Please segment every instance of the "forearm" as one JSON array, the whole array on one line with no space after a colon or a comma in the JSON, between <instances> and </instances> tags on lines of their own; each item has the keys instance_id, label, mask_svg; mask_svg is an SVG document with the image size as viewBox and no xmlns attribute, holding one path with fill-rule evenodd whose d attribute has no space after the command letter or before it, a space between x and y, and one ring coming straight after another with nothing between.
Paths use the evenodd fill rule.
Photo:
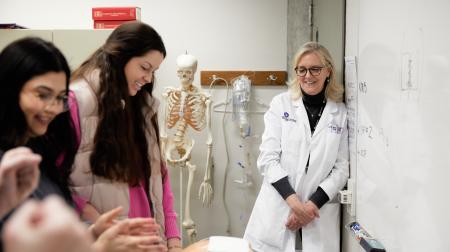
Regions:
<instances>
[{"instance_id":1,"label":"forearm","mask_svg":"<svg viewBox=\"0 0 450 252\"><path fill-rule=\"evenodd\" d=\"M329 201L330 198L328 196L324 190L320 187L319 186L315 193L312 194L314 195L311 195L310 199L319 209L325 204Z\"/></svg>"},{"instance_id":2,"label":"forearm","mask_svg":"<svg viewBox=\"0 0 450 252\"><path fill-rule=\"evenodd\" d=\"M278 192L282 197L285 201L287 198L287 197L293 194L296 194L295 190L294 190L290 184L287 176L273 183L272 184L272 185Z\"/></svg>"},{"instance_id":3,"label":"forearm","mask_svg":"<svg viewBox=\"0 0 450 252\"><path fill-rule=\"evenodd\" d=\"M167 241L167 247L169 251L174 251L178 250L181 251L181 240L178 238L169 238Z\"/></svg>"},{"instance_id":4,"label":"forearm","mask_svg":"<svg viewBox=\"0 0 450 252\"><path fill-rule=\"evenodd\" d=\"M297 213L297 212L301 211L303 205L299 198L298 198L296 194L290 194L285 200L285 201L291 210Z\"/></svg>"},{"instance_id":5,"label":"forearm","mask_svg":"<svg viewBox=\"0 0 450 252\"><path fill-rule=\"evenodd\" d=\"M168 170L164 177L163 182L163 207L165 219L165 236L169 239L174 238L179 239L180 237L180 233L177 224L177 215L173 208L173 203L174 199L173 194L171 190L169 172L168 174Z\"/></svg>"},{"instance_id":6,"label":"forearm","mask_svg":"<svg viewBox=\"0 0 450 252\"><path fill-rule=\"evenodd\" d=\"M4 195L0 193L0 220L1 219L6 218L4 217L8 218L7 216L12 213L15 208L19 206L22 202L17 202L16 199L13 199L14 196L8 196L10 195L4 196ZM1 187L0 185L0 191L1 193L2 188ZM3 196L5 197L3 199L1 196ZM7 189L8 188L4 188L2 189ZM26 200L25 198L24 202Z\"/></svg>"},{"instance_id":7,"label":"forearm","mask_svg":"<svg viewBox=\"0 0 450 252\"><path fill-rule=\"evenodd\" d=\"M297 194L296 193L295 191L290 184L287 176L271 184L273 185L273 186L283 198L285 201L289 196ZM321 187L318 187L317 191L311 195L310 200L320 209L325 203L329 201L329 197ZM292 198L290 203L294 204Z\"/></svg>"}]
</instances>

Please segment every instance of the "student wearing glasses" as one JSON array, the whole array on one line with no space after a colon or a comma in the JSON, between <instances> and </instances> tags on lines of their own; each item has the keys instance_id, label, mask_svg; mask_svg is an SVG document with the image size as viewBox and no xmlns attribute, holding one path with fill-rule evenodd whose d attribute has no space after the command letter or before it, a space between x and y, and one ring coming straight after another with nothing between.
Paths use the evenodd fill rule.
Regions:
<instances>
[{"instance_id":1,"label":"student wearing glasses","mask_svg":"<svg viewBox=\"0 0 450 252\"><path fill-rule=\"evenodd\" d=\"M265 126L257 165L264 177L262 185L243 238L248 240L255 251L292 252L300 248L305 252L340 252L340 203L336 200L338 192L344 187L349 174L348 165L348 140L346 108L343 102L343 86L335 81L336 72L333 61L327 49L318 43L310 42L302 46L294 59L296 78L291 82L289 90L273 98L270 107L264 118Z\"/></svg>"},{"instance_id":2,"label":"student wearing glasses","mask_svg":"<svg viewBox=\"0 0 450 252\"><path fill-rule=\"evenodd\" d=\"M16 41L7 46L0 54L0 158L3 164L13 157L20 158L24 156L39 156L39 162L20 168L15 168L15 172L3 177L0 189L2 205L7 213L28 197L42 199L48 195L55 194L65 199L66 203L71 204L71 196L67 181L75 151L76 139L68 129L71 127L69 114L64 112L68 109L67 103L68 87L70 72L67 62L59 50L50 43L38 38L24 38ZM37 186L34 191L24 190L16 196L2 194L16 189L13 185L20 185L33 184L35 179ZM66 152L66 158L59 163L59 169L56 168L58 154ZM0 221L0 226L3 226L3 221L9 217L7 215ZM51 132L45 136L47 131Z\"/></svg>"},{"instance_id":3,"label":"student wearing glasses","mask_svg":"<svg viewBox=\"0 0 450 252\"><path fill-rule=\"evenodd\" d=\"M0 185L0 232L4 223L11 215L13 209L29 197L38 200L43 200L51 195L59 196L66 205L74 207L72 196L69 186L69 178L78 146L77 135L73 133L75 129L69 109L69 87L70 71L66 60L60 51L51 43L34 37L15 40L0 52ZM99 217L97 222L89 228L90 234L98 240L91 246L99 251L165 251L165 246L160 245L162 240L158 234L159 226L150 218L121 221L117 226L115 219L122 209L116 208ZM16 230L17 239L7 239L12 237L5 234L6 239L5 244L13 245L23 241L25 245L35 251L55 251L48 248L54 244L65 240L58 240L61 234L51 233L60 227L54 220L59 219L51 216L60 212L56 208L34 207L32 211L26 211L29 218L25 221L27 225L15 226L13 219L9 226ZM29 235L48 232L53 237L46 240L30 239ZM62 245L71 247L72 251L87 251L78 243L59 243ZM89 236L88 229L84 226L84 237ZM31 251L11 249L10 251ZM70 251L64 248L56 251ZM72 210L68 215L75 215Z\"/></svg>"},{"instance_id":4,"label":"student wearing glasses","mask_svg":"<svg viewBox=\"0 0 450 252\"><path fill-rule=\"evenodd\" d=\"M0 150L4 152L20 146L25 146L41 156L45 154L40 165L40 178L38 187L33 193L34 197L41 199L49 194L56 194L64 198L67 202L71 204L71 196L67 182L76 149L76 139L69 129L71 127L67 100L70 71L64 56L50 43L38 38L25 38L14 42L7 46L0 54L0 122ZM59 170L55 168L59 154L64 152L68 155L59 164Z\"/></svg>"}]
</instances>

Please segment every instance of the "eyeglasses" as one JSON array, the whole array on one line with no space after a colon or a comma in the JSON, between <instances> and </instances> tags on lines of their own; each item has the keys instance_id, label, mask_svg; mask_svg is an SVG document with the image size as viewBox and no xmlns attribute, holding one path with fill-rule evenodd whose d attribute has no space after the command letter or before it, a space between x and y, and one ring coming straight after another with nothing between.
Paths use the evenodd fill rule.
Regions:
<instances>
[{"instance_id":1,"label":"eyeglasses","mask_svg":"<svg viewBox=\"0 0 450 252\"><path fill-rule=\"evenodd\" d=\"M64 94L65 95L62 95L54 96L50 94L46 94L37 92L33 92L33 95L37 98L43 103L44 103L46 107L52 106L56 104L57 107L61 109L62 112L65 112L69 110L68 100L68 96Z\"/></svg>"},{"instance_id":2,"label":"eyeglasses","mask_svg":"<svg viewBox=\"0 0 450 252\"><path fill-rule=\"evenodd\" d=\"M297 67L293 69L295 70L295 71L298 76L302 77L306 76L306 75L309 70L309 73L313 76L319 76L321 72L322 69L326 67L315 67L307 68L301 67Z\"/></svg>"}]
</instances>

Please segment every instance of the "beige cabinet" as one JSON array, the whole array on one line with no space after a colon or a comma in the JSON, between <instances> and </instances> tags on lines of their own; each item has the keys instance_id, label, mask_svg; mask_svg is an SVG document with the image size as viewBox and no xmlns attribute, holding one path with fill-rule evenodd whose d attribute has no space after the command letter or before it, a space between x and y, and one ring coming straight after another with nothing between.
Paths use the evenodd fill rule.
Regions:
<instances>
[{"instance_id":1,"label":"beige cabinet","mask_svg":"<svg viewBox=\"0 0 450 252\"><path fill-rule=\"evenodd\" d=\"M113 30L37 30L25 29L23 30L0 30L0 49L2 49L11 42L20 38L31 36L37 36L48 41L52 41L62 52L66 58L72 70L77 67L92 54L95 50L101 46Z\"/></svg>"}]
</instances>

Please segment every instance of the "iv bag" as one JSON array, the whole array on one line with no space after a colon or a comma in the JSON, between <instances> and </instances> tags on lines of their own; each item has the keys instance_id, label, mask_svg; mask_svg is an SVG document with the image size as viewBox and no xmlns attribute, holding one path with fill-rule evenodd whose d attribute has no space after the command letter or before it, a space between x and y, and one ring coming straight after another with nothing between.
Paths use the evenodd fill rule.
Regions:
<instances>
[{"instance_id":1,"label":"iv bag","mask_svg":"<svg viewBox=\"0 0 450 252\"><path fill-rule=\"evenodd\" d=\"M232 82L233 88L232 92L233 106L233 116L234 120L238 120L239 125L240 129L240 133L242 137L246 137L250 135L250 125L248 119L249 104L250 98L251 85L251 81L246 75L242 75Z\"/></svg>"}]
</instances>

